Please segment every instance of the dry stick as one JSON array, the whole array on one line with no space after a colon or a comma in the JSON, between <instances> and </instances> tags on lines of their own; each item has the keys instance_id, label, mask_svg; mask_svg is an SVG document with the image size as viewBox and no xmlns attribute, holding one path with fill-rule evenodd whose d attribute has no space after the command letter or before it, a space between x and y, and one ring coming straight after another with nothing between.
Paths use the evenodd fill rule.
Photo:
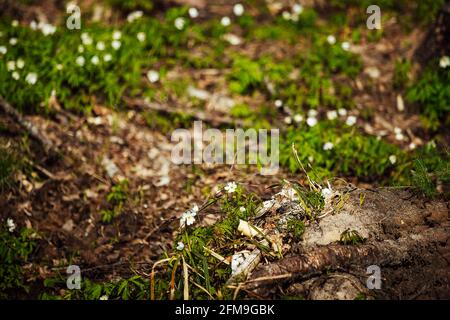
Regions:
<instances>
[{"instance_id":1,"label":"dry stick","mask_svg":"<svg viewBox=\"0 0 450 320\"><path fill-rule=\"evenodd\" d=\"M447 225L441 228L427 230L418 235L412 235L394 240L386 240L365 245L349 246L335 244L317 247L302 254L285 258L273 263L259 266L252 274L250 280L245 283L245 288L260 293L264 293L268 287L278 284L284 277L285 280L300 280L317 274L321 274L325 269L345 269L360 265L365 265L376 264L380 266L385 265L398 265L417 256L421 255L422 250L440 241L446 241L449 237L450 227Z\"/></svg>"},{"instance_id":2,"label":"dry stick","mask_svg":"<svg viewBox=\"0 0 450 320\"><path fill-rule=\"evenodd\" d=\"M187 115L202 121L208 122L215 125L221 125L225 124L232 125L237 125L242 126L243 122L240 120L221 115L211 116L207 114L203 111L197 110L185 109L175 106L171 106L167 104L163 104L154 102L150 102L143 99L135 98L123 97L122 99L127 105L144 109L148 109L160 112L169 113L187 114Z\"/></svg>"},{"instance_id":3,"label":"dry stick","mask_svg":"<svg viewBox=\"0 0 450 320\"><path fill-rule=\"evenodd\" d=\"M46 153L56 154L60 152L58 150L50 140L45 137L40 133L38 128L29 121L27 120L14 108L0 95L0 106L3 111L10 116L22 127L35 139L40 142L43 146Z\"/></svg>"}]
</instances>

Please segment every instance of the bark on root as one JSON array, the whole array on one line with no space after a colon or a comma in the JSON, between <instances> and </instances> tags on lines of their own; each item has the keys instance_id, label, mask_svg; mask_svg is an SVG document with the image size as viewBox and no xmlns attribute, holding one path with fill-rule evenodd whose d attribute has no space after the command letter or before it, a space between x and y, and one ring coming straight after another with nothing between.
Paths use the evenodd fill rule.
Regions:
<instances>
[{"instance_id":1,"label":"bark on root","mask_svg":"<svg viewBox=\"0 0 450 320\"><path fill-rule=\"evenodd\" d=\"M319 275L325 271L340 270L345 270L358 266L362 266L365 268L370 265L387 266L401 265L420 256L438 243L445 243L450 237L450 226L447 225L437 229L430 229L418 235L412 235L394 240L388 240L353 246L334 244L312 248L303 254L288 257L272 263L264 265L260 265L252 274L250 278L245 284L245 288L254 292L259 295L267 294L271 287L287 282L298 281L309 278L315 275Z\"/></svg>"}]
</instances>

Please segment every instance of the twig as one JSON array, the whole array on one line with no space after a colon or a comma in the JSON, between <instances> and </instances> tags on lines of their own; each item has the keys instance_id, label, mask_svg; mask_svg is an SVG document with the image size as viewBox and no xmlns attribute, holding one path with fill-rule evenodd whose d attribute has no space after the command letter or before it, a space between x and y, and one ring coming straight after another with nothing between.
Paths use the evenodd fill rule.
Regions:
<instances>
[{"instance_id":1,"label":"twig","mask_svg":"<svg viewBox=\"0 0 450 320\"><path fill-rule=\"evenodd\" d=\"M39 130L36 126L26 119L1 96L0 97L0 106L3 111L10 116L34 138L42 144L46 153L58 154L60 152L53 143L39 132Z\"/></svg>"}]
</instances>

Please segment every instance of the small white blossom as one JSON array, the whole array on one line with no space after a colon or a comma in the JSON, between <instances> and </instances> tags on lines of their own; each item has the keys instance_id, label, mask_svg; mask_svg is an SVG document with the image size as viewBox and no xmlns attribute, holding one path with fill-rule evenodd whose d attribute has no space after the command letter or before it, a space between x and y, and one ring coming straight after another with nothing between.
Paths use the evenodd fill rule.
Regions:
<instances>
[{"instance_id":1,"label":"small white blossom","mask_svg":"<svg viewBox=\"0 0 450 320\"><path fill-rule=\"evenodd\" d=\"M184 242L178 242L177 245L176 249L179 251L182 251L185 247L186 246L182 243Z\"/></svg>"},{"instance_id":2,"label":"small white blossom","mask_svg":"<svg viewBox=\"0 0 450 320\"><path fill-rule=\"evenodd\" d=\"M348 51L350 48L350 43L348 42L343 42L341 45L342 49L346 51Z\"/></svg>"},{"instance_id":3,"label":"small white blossom","mask_svg":"<svg viewBox=\"0 0 450 320\"><path fill-rule=\"evenodd\" d=\"M282 14L283 19L286 20L290 20L291 18L291 13L287 11L283 11Z\"/></svg>"},{"instance_id":4,"label":"small white blossom","mask_svg":"<svg viewBox=\"0 0 450 320\"><path fill-rule=\"evenodd\" d=\"M99 299L100 300L107 300L110 298L106 295L102 295Z\"/></svg>"},{"instance_id":5,"label":"small white blossom","mask_svg":"<svg viewBox=\"0 0 450 320\"><path fill-rule=\"evenodd\" d=\"M440 58L439 64L441 68L446 68L450 66L450 57L448 56L444 56Z\"/></svg>"},{"instance_id":6,"label":"small white blossom","mask_svg":"<svg viewBox=\"0 0 450 320\"><path fill-rule=\"evenodd\" d=\"M37 30L38 26L38 25L36 21L32 20L30 23L30 28L33 30Z\"/></svg>"},{"instance_id":7,"label":"small white blossom","mask_svg":"<svg viewBox=\"0 0 450 320\"><path fill-rule=\"evenodd\" d=\"M325 150L325 151L333 149L334 146L332 142L326 142L323 146L323 150Z\"/></svg>"},{"instance_id":8,"label":"small white blossom","mask_svg":"<svg viewBox=\"0 0 450 320\"><path fill-rule=\"evenodd\" d=\"M398 133L395 135L395 139L399 141L403 141L405 137L404 136L402 133Z\"/></svg>"},{"instance_id":9,"label":"small white blossom","mask_svg":"<svg viewBox=\"0 0 450 320\"><path fill-rule=\"evenodd\" d=\"M111 61L112 59L112 55L108 53L109 54L105 54L103 58L104 61L107 62Z\"/></svg>"},{"instance_id":10,"label":"small white blossom","mask_svg":"<svg viewBox=\"0 0 450 320\"><path fill-rule=\"evenodd\" d=\"M326 115L327 115L327 119L330 120L335 120L337 118L338 114L336 110L330 110L332 111L328 111Z\"/></svg>"},{"instance_id":11,"label":"small white blossom","mask_svg":"<svg viewBox=\"0 0 450 320\"><path fill-rule=\"evenodd\" d=\"M34 85L37 81L38 77L37 74L32 72L33 73L28 73L25 79L26 82L32 85Z\"/></svg>"},{"instance_id":12,"label":"small white blossom","mask_svg":"<svg viewBox=\"0 0 450 320\"><path fill-rule=\"evenodd\" d=\"M7 52L7 48L4 46L0 46L0 54L6 54Z\"/></svg>"},{"instance_id":13,"label":"small white blossom","mask_svg":"<svg viewBox=\"0 0 450 320\"><path fill-rule=\"evenodd\" d=\"M177 18L176 18L174 22L174 27L175 25L176 29L181 30L184 28L185 24L185 19L183 17L179 17Z\"/></svg>"},{"instance_id":14,"label":"small white blossom","mask_svg":"<svg viewBox=\"0 0 450 320\"><path fill-rule=\"evenodd\" d=\"M11 24L13 28L14 27L18 27L19 23L18 20L13 20Z\"/></svg>"},{"instance_id":15,"label":"small white blossom","mask_svg":"<svg viewBox=\"0 0 450 320\"><path fill-rule=\"evenodd\" d=\"M7 69L8 71L12 71L15 70L16 66L16 65L15 61L8 61L7 64Z\"/></svg>"},{"instance_id":16,"label":"small white blossom","mask_svg":"<svg viewBox=\"0 0 450 320\"><path fill-rule=\"evenodd\" d=\"M101 51L105 50L105 43L103 41L99 41L96 45L97 50Z\"/></svg>"},{"instance_id":17,"label":"small white blossom","mask_svg":"<svg viewBox=\"0 0 450 320\"><path fill-rule=\"evenodd\" d=\"M313 117L308 117L306 121L308 126L312 127L316 125L318 123L317 118Z\"/></svg>"},{"instance_id":18,"label":"small white blossom","mask_svg":"<svg viewBox=\"0 0 450 320\"><path fill-rule=\"evenodd\" d=\"M122 33L119 31L117 30L113 32L113 40L117 40L121 39Z\"/></svg>"},{"instance_id":19,"label":"small white blossom","mask_svg":"<svg viewBox=\"0 0 450 320\"><path fill-rule=\"evenodd\" d=\"M20 78L20 74L16 71L15 70L12 74L12 78L15 80L19 80Z\"/></svg>"},{"instance_id":20,"label":"small white blossom","mask_svg":"<svg viewBox=\"0 0 450 320\"><path fill-rule=\"evenodd\" d=\"M188 13L191 18L193 18L193 19L198 17L199 16L199 12L197 8L193 7L191 7L190 9L189 7Z\"/></svg>"},{"instance_id":21,"label":"small white blossom","mask_svg":"<svg viewBox=\"0 0 450 320\"><path fill-rule=\"evenodd\" d=\"M336 39L334 35L330 35L327 37L327 41L330 45L334 45L336 43Z\"/></svg>"},{"instance_id":22,"label":"small white blossom","mask_svg":"<svg viewBox=\"0 0 450 320\"><path fill-rule=\"evenodd\" d=\"M278 99L275 101L275 105L277 108L281 108L283 105L283 104L282 100Z\"/></svg>"},{"instance_id":23,"label":"small white blossom","mask_svg":"<svg viewBox=\"0 0 450 320\"><path fill-rule=\"evenodd\" d=\"M84 48L83 45L79 45L78 47L78 51L79 53L83 53L84 52Z\"/></svg>"},{"instance_id":24,"label":"small white blossom","mask_svg":"<svg viewBox=\"0 0 450 320\"><path fill-rule=\"evenodd\" d=\"M347 114L347 110L343 108L339 108L341 109L338 109L338 114L341 116L346 116Z\"/></svg>"},{"instance_id":25,"label":"small white blossom","mask_svg":"<svg viewBox=\"0 0 450 320\"><path fill-rule=\"evenodd\" d=\"M411 142L409 145L409 149L412 150L416 149L417 146L416 145L414 142Z\"/></svg>"},{"instance_id":26,"label":"small white blossom","mask_svg":"<svg viewBox=\"0 0 450 320\"><path fill-rule=\"evenodd\" d=\"M94 65L98 65L99 61L100 61L98 57L98 55L97 57L96 55L91 58L91 63Z\"/></svg>"},{"instance_id":27,"label":"small white blossom","mask_svg":"<svg viewBox=\"0 0 450 320\"><path fill-rule=\"evenodd\" d=\"M111 45L113 49L118 50L121 46L121 42L119 40L116 40L112 41Z\"/></svg>"},{"instance_id":28,"label":"small white blossom","mask_svg":"<svg viewBox=\"0 0 450 320\"><path fill-rule=\"evenodd\" d=\"M233 9L233 13L237 16L241 16L244 12L244 6L240 3L238 3L234 5Z\"/></svg>"},{"instance_id":29,"label":"small white blossom","mask_svg":"<svg viewBox=\"0 0 450 320\"><path fill-rule=\"evenodd\" d=\"M144 32L140 32L136 34L138 35L136 36L139 42L144 42L146 39L146 34Z\"/></svg>"},{"instance_id":30,"label":"small white blossom","mask_svg":"<svg viewBox=\"0 0 450 320\"><path fill-rule=\"evenodd\" d=\"M239 210L242 214L243 213L246 211L246 208L242 206L239 208Z\"/></svg>"},{"instance_id":31,"label":"small white blossom","mask_svg":"<svg viewBox=\"0 0 450 320\"><path fill-rule=\"evenodd\" d=\"M38 27L45 36L51 35L55 33L56 31L56 27L50 24L46 23L40 23L38 26Z\"/></svg>"},{"instance_id":32,"label":"small white blossom","mask_svg":"<svg viewBox=\"0 0 450 320\"><path fill-rule=\"evenodd\" d=\"M393 166L395 163L396 163L397 159L395 155L390 155L389 158L389 160Z\"/></svg>"},{"instance_id":33,"label":"small white blossom","mask_svg":"<svg viewBox=\"0 0 450 320\"><path fill-rule=\"evenodd\" d=\"M332 190L329 188L323 188L321 191L321 193L324 199L325 199L329 198L332 194Z\"/></svg>"},{"instance_id":34,"label":"small white blossom","mask_svg":"<svg viewBox=\"0 0 450 320\"><path fill-rule=\"evenodd\" d=\"M225 27L230 25L231 23L231 21L229 17L228 16L224 16L223 18L222 16L221 23L224 27L225 25Z\"/></svg>"},{"instance_id":35,"label":"small white blossom","mask_svg":"<svg viewBox=\"0 0 450 320\"><path fill-rule=\"evenodd\" d=\"M183 213L180 219L180 227L183 227L191 225L195 222L195 216L197 215L198 211L198 206L195 205L191 210L188 210Z\"/></svg>"},{"instance_id":36,"label":"small white blossom","mask_svg":"<svg viewBox=\"0 0 450 320\"><path fill-rule=\"evenodd\" d=\"M349 116L346 120L346 124L349 126L353 126L356 123L357 119L355 116Z\"/></svg>"},{"instance_id":37,"label":"small white blossom","mask_svg":"<svg viewBox=\"0 0 450 320\"><path fill-rule=\"evenodd\" d=\"M17 38L10 38L9 41L10 45L14 46L15 45L17 44Z\"/></svg>"},{"instance_id":38,"label":"small white blossom","mask_svg":"<svg viewBox=\"0 0 450 320\"><path fill-rule=\"evenodd\" d=\"M19 58L16 62L16 65L18 69L22 69L25 65L25 61L23 59Z\"/></svg>"},{"instance_id":39,"label":"small white blossom","mask_svg":"<svg viewBox=\"0 0 450 320\"><path fill-rule=\"evenodd\" d=\"M309 109L311 110L308 110L308 117L317 117L318 113L317 110L313 109Z\"/></svg>"},{"instance_id":40,"label":"small white blossom","mask_svg":"<svg viewBox=\"0 0 450 320\"><path fill-rule=\"evenodd\" d=\"M85 64L85 58L83 56L79 56L75 59L77 60L75 61L77 65L82 66Z\"/></svg>"},{"instance_id":41,"label":"small white blossom","mask_svg":"<svg viewBox=\"0 0 450 320\"><path fill-rule=\"evenodd\" d=\"M63 69L63 65L61 64L57 64L56 67L56 69L60 71L61 70Z\"/></svg>"},{"instance_id":42,"label":"small white blossom","mask_svg":"<svg viewBox=\"0 0 450 320\"><path fill-rule=\"evenodd\" d=\"M237 45L241 44L242 41L241 40L239 37L233 34L229 33L228 33L223 36L224 40L228 41L231 45Z\"/></svg>"},{"instance_id":43,"label":"small white blossom","mask_svg":"<svg viewBox=\"0 0 450 320\"><path fill-rule=\"evenodd\" d=\"M303 7L302 5L297 3L298 4L294 4L292 10L293 8L293 12L297 15L301 14L303 11Z\"/></svg>"},{"instance_id":44,"label":"small white blossom","mask_svg":"<svg viewBox=\"0 0 450 320\"><path fill-rule=\"evenodd\" d=\"M93 40L88 33L84 32L83 32L80 37L81 37L82 43L85 45L91 45L93 42Z\"/></svg>"},{"instance_id":45,"label":"small white blossom","mask_svg":"<svg viewBox=\"0 0 450 320\"><path fill-rule=\"evenodd\" d=\"M227 193L234 193L237 188L237 184L234 182L228 182L224 188L225 191L227 191Z\"/></svg>"},{"instance_id":46,"label":"small white blossom","mask_svg":"<svg viewBox=\"0 0 450 320\"><path fill-rule=\"evenodd\" d=\"M8 218L6 222L7 227L9 232L13 232L15 230L16 226L13 220L14 219Z\"/></svg>"},{"instance_id":47,"label":"small white blossom","mask_svg":"<svg viewBox=\"0 0 450 320\"><path fill-rule=\"evenodd\" d=\"M303 121L303 116L301 114L298 114L294 115L294 121L297 123L299 123Z\"/></svg>"},{"instance_id":48,"label":"small white blossom","mask_svg":"<svg viewBox=\"0 0 450 320\"><path fill-rule=\"evenodd\" d=\"M287 124L291 124L292 122L292 118L288 116L284 118L284 122Z\"/></svg>"},{"instance_id":49,"label":"small white blossom","mask_svg":"<svg viewBox=\"0 0 450 320\"><path fill-rule=\"evenodd\" d=\"M160 75L159 77L159 72L154 70L150 70L147 72L147 76L148 80L152 83L156 83L155 82L159 81Z\"/></svg>"},{"instance_id":50,"label":"small white blossom","mask_svg":"<svg viewBox=\"0 0 450 320\"><path fill-rule=\"evenodd\" d=\"M127 16L127 21L130 23L136 20L141 18L143 16L143 12L141 11L135 11L131 13Z\"/></svg>"}]
</instances>

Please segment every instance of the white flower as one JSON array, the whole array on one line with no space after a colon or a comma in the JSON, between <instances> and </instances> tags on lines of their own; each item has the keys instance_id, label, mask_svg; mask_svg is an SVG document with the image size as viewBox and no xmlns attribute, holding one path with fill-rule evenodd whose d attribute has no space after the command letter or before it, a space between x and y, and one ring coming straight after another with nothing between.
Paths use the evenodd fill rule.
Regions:
<instances>
[{"instance_id":1,"label":"white flower","mask_svg":"<svg viewBox=\"0 0 450 320\"><path fill-rule=\"evenodd\" d=\"M189 7L188 13L191 18L197 18L199 15L199 13L197 9L198 8L192 7L190 9Z\"/></svg>"},{"instance_id":2,"label":"white flower","mask_svg":"<svg viewBox=\"0 0 450 320\"><path fill-rule=\"evenodd\" d=\"M106 295L102 295L99 299L100 300L107 300L110 298Z\"/></svg>"},{"instance_id":3,"label":"white flower","mask_svg":"<svg viewBox=\"0 0 450 320\"><path fill-rule=\"evenodd\" d=\"M85 32L83 32L80 37L81 37L82 43L85 45L90 45L94 42L93 41L89 34Z\"/></svg>"},{"instance_id":4,"label":"white flower","mask_svg":"<svg viewBox=\"0 0 450 320\"><path fill-rule=\"evenodd\" d=\"M329 188L323 188L321 191L321 193L324 199L325 199L329 198L332 194L332 190Z\"/></svg>"},{"instance_id":5,"label":"white flower","mask_svg":"<svg viewBox=\"0 0 450 320\"><path fill-rule=\"evenodd\" d=\"M53 34L56 32L56 27L50 24L46 23L43 23L39 25L38 26L43 34L46 36Z\"/></svg>"},{"instance_id":6,"label":"white flower","mask_svg":"<svg viewBox=\"0 0 450 320\"><path fill-rule=\"evenodd\" d=\"M152 83L156 83L155 82L159 81L160 75L159 77L159 72L154 70L150 70L147 72L147 76L148 80Z\"/></svg>"},{"instance_id":7,"label":"white flower","mask_svg":"<svg viewBox=\"0 0 450 320\"><path fill-rule=\"evenodd\" d=\"M336 39L334 35L330 35L327 37L327 41L330 45L334 45L336 43Z\"/></svg>"},{"instance_id":8,"label":"white flower","mask_svg":"<svg viewBox=\"0 0 450 320\"><path fill-rule=\"evenodd\" d=\"M297 123L299 123L303 121L303 116L299 114L295 114L297 115L294 115L294 121Z\"/></svg>"},{"instance_id":9,"label":"white flower","mask_svg":"<svg viewBox=\"0 0 450 320\"><path fill-rule=\"evenodd\" d=\"M17 68L22 69L25 65L25 61L23 59L19 58L16 62L16 64Z\"/></svg>"},{"instance_id":10,"label":"white flower","mask_svg":"<svg viewBox=\"0 0 450 320\"><path fill-rule=\"evenodd\" d=\"M10 38L9 42L11 46L12 45L13 46L17 44L17 38Z\"/></svg>"},{"instance_id":11,"label":"white flower","mask_svg":"<svg viewBox=\"0 0 450 320\"><path fill-rule=\"evenodd\" d=\"M34 85L37 81L38 77L37 74L32 72L33 73L28 73L25 79L26 82L32 85Z\"/></svg>"},{"instance_id":12,"label":"white flower","mask_svg":"<svg viewBox=\"0 0 450 320\"><path fill-rule=\"evenodd\" d=\"M402 132L401 128L397 127L394 128L394 133L397 134L401 134Z\"/></svg>"},{"instance_id":13,"label":"white flower","mask_svg":"<svg viewBox=\"0 0 450 320\"><path fill-rule=\"evenodd\" d=\"M19 24L18 20L13 20L11 24L12 26L13 27L17 27Z\"/></svg>"},{"instance_id":14,"label":"white flower","mask_svg":"<svg viewBox=\"0 0 450 320\"><path fill-rule=\"evenodd\" d=\"M222 16L221 23L224 27L225 25L225 27L230 25L231 23L231 21L229 17L228 16L224 16L223 18Z\"/></svg>"},{"instance_id":15,"label":"white flower","mask_svg":"<svg viewBox=\"0 0 450 320\"><path fill-rule=\"evenodd\" d=\"M6 54L7 52L7 48L4 46L0 46L0 54Z\"/></svg>"},{"instance_id":16,"label":"white flower","mask_svg":"<svg viewBox=\"0 0 450 320\"><path fill-rule=\"evenodd\" d=\"M282 14L283 19L286 20L290 20L291 18L291 13L287 11L283 11Z\"/></svg>"},{"instance_id":17,"label":"white flower","mask_svg":"<svg viewBox=\"0 0 450 320\"><path fill-rule=\"evenodd\" d=\"M446 68L450 66L450 57L448 56L444 56L440 58L439 64L441 68Z\"/></svg>"},{"instance_id":18,"label":"white flower","mask_svg":"<svg viewBox=\"0 0 450 320\"><path fill-rule=\"evenodd\" d=\"M36 21L32 20L30 23L30 27L32 30L36 30L38 27L38 23L37 25Z\"/></svg>"},{"instance_id":19,"label":"white flower","mask_svg":"<svg viewBox=\"0 0 450 320\"><path fill-rule=\"evenodd\" d=\"M356 123L357 119L355 116L349 116L346 120L346 124L349 126L353 126Z\"/></svg>"},{"instance_id":20,"label":"white flower","mask_svg":"<svg viewBox=\"0 0 450 320\"><path fill-rule=\"evenodd\" d=\"M312 127L316 125L318 121L317 122L317 118L313 117L308 117L306 121L308 126Z\"/></svg>"},{"instance_id":21,"label":"white flower","mask_svg":"<svg viewBox=\"0 0 450 320\"><path fill-rule=\"evenodd\" d=\"M99 41L96 45L97 50L102 51L105 49L105 43L103 41Z\"/></svg>"},{"instance_id":22,"label":"white flower","mask_svg":"<svg viewBox=\"0 0 450 320\"><path fill-rule=\"evenodd\" d=\"M303 8L301 4L294 4L293 8L293 12L298 15L302 13L303 12Z\"/></svg>"},{"instance_id":23,"label":"white flower","mask_svg":"<svg viewBox=\"0 0 450 320\"><path fill-rule=\"evenodd\" d=\"M117 40L121 39L122 33L119 31L117 30L113 32L113 40Z\"/></svg>"},{"instance_id":24,"label":"white flower","mask_svg":"<svg viewBox=\"0 0 450 320\"><path fill-rule=\"evenodd\" d=\"M242 41L241 40L239 37L233 34L229 33L228 33L223 36L224 40L228 41L231 45L237 45L241 44Z\"/></svg>"},{"instance_id":25,"label":"white flower","mask_svg":"<svg viewBox=\"0 0 450 320\"><path fill-rule=\"evenodd\" d=\"M325 151L333 149L334 146L332 142L326 142L323 146L323 150L325 150Z\"/></svg>"},{"instance_id":26,"label":"white flower","mask_svg":"<svg viewBox=\"0 0 450 320\"><path fill-rule=\"evenodd\" d=\"M396 163L397 159L395 155L390 155L389 158L389 160L393 166L395 163Z\"/></svg>"},{"instance_id":27,"label":"white flower","mask_svg":"<svg viewBox=\"0 0 450 320\"><path fill-rule=\"evenodd\" d=\"M284 122L287 124L291 124L292 122L292 118L288 116L284 118Z\"/></svg>"},{"instance_id":28,"label":"white flower","mask_svg":"<svg viewBox=\"0 0 450 320\"><path fill-rule=\"evenodd\" d=\"M105 54L105 56L103 58L104 61L107 62L111 61L112 59L112 55L108 53L109 54Z\"/></svg>"},{"instance_id":29,"label":"white flower","mask_svg":"<svg viewBox=\"0 0 450 320\"><path fill-rule=\"evenodd\" d=\"M281 108L283 105L283 104L282 100L278 99L275 101L275 105L277 108Z\"/></svg>"},{"instance_id":30,"label":"white flower","mask_svg":"<svg viewBox=\"0 0 450 320\"><path fill-rule=\"evenodd\" d=\"M347 110L343 108L339 108L341 109L338 109L338 114L341 116L346 116L347 114Z\"/></svg>"},{"instance_id":31,"label":"white flower","mask_svg":"<svg viewBox=\"0 0 450 320\"><path fill-rule=\"evenodd\" d=\"M12 71L15 70L16 66L16 65L15 61L8 61L7 64L7 69L8 71Z\"/></svg>"},{"instance_id":32,"label":"white flower","mask_svg":"<svg viewBox=\"0 0 450 320\"><path fill-rule=\"evenodd\" d=\"M143 12L141 11L135 11L131 13L127 16L127 21L130 23L136 20L141 18L143 16Z\"/></svg>"},{"instance_id":33,"label":"white flower","mask_svg":"<svg viewBox=\"0 0 450 320\"><path fill-rule=\"evenodd\" d=\"M185 19L183 17L179 17L177 18L176 18L174 22L174 27L175 25L176 29L181 30L184 28L185 24Z\"/></svg>"},{"instance_id":34,"label":"white flower","mask_svg":"<svg viewBox=\"0 0 450 320\"><path fill-rule=\"evenodd\" d=\"M308 117L317 117L318 113L317 110L313 109L309 109L311 110L308 110Z\"/></svg>"},{"instance_id":35,"label":"white flower","mask_svg":"<svg viewBox=\"0 0 450 320\"><path fill-rule=\"evenodd\" d=\"M343 42L341 45L342 49L346 51L348 51L350 48L350 43L348 42Z\"/></svg>"},{"instance_id":36,"label":"white flower","mask_svg":"<svg viewBox=\"0 0 450 320\"><path fill-rule=\"evenodd\" d=\"M60 71L61 70L63 69L63 65L61 64L57 64L56 67L56 69Z\"/></svg>"},{"instance_id":37,"label":"white flower","mask_svg":"<svg viewBox=\"0 0 450 320\"><path fill-rule=\"evenodd\" d=\"M196 216L198 211L198 207L196 206L194 206L194 208L190 210L185 211L182 215L180 219L180 226L183 227L191 225L195 222L195 216Z\"/></svg>"},{"instance_id":38,"label":"white flower","mask_svg":"<svg viewBox=\"0 0 450 320\"><path fill-rule=\"evenodd\" d=\"M395 139L399 141L405 140L404 139L404 135L402 133L398 133L395 135Z\"/></svg>"},{"instance_id":39,"label":"white flower","mask_svg":"<svg viewBox=\"0 0 450 320\"><path fill-rule=\"evenodd\" d=\"M75 59L77 60L75 61L77 65L82 66L85 64L85 58L83 56L79 56Z\"/></svg>"},{"instance_id":40,"label":"white flower","mask_svg":"<svg viewBox=\"0 0 450 320\"><path fill-rule=\"evenodd\" d=\"M413 142L412 141L409 145L409 149L412 150L416 149L416 144Z\"/></svg>"},{"instance_id":41,"label":"white flower","mask_svg":"<svg viewBox=\"0 0 450 320\"><path fill-rule=\"evenodd\" d=\"M83 45L79 45L78 47L78 51L79 53L83 53L84 52L84 48Z\"/></svg>"},{"instance_id":42,"label":"white flower","mask_svg":"<svg viewBox=\"0 0 450 320\"><path fill-rule=\"evenodd\" d=\"M6 222L7 227L9 232L13 232L15 230L16 226L13 220L14 219L8 218Z\"/></svg>"},{"instance_id":43,"label":"white flower","mask_svg":"<svg viewBox=\"0 0 450 320\"><path fill-rule=\"evenodd\" d=\"M94 56L91 58L91 62L93 65L97 65L99 63L99 59L98 56L94 55L96 56Z\"/></svg>"},{"instance_id":44,"label":"white flower","mask_svg":"<svg viewBox=\"0 0 450 320\"><path fill-rule=\"evenodd\" d=\"M237 16L241 16L244 12L244 6L240 3L238 3L234 5L233 9L233 13Z\"/></svg>"},{"instance_id":45,"label":"white flower","mask_svg":"<svg viewBox=\"0 0 450 320\"><path fill-rule=\"evenodd\" d=\"M246 211L246 208L242 206L239 208L240 213L241 212L242 213Z\"/></svg>"},{"instance_id":46,"label":"white flower","mask_svg":"<svg viewBox=\"0 0 450 320\"><path fill-rule=\"evenodd\" d=\"M186 246L182 243L184 242L178 242L177 245L176 249L179 251L182 251L185 247Z\"/></svg>"},{"instance_id":47,"label":"white flower","mask_svg":"<svg viewBox=\"0 0 450 320\"><path fill-rule=\"evenodd\" d=\"M228 182L224 188L227 192L228 193L234 193L237 188L237 184L234 182Z\"/></svg>"},{"instance_id":48,"label":"white flower","mask_svg":"<svg viewBox=\"0 0 450 320\"><path fill-rule=\"evenodd\" d=\"M15 70L12 74L12 78L15 80L19 80L20 78L20 74L16 71Z\"/></svg>"},{"instance_id":49,"label":"white flower","mask_svg":"<svg viewBox=\"0 0 450 320\"><path fill-rule=\"evenodd\" d=\"M137 38L139 42L144 42L146 39L146 34L144 32L141 32L137 33Z\"/></svg>"},{"instance_id":50,"label":"white flower","mask_svg":"<svg viewBox=\"0 0 450 320\"><path fill-rule=\"evenodd\" d=\"M116 40L112 41L111 45L113 49L118 50L121 46L121 42L119 40Z\"/></svg>"},{"instance_id":51,"label":"white flower","mask_svg":"<svg viewBox=\"0 0 450 320\"><path fill-rule=\"evenodd\" d=\"M331 110L333 111L328 111L327 114L327 119L330 120L335 120L337 118L338 114L336 110Z\"/></svg>"}]
</instances>

